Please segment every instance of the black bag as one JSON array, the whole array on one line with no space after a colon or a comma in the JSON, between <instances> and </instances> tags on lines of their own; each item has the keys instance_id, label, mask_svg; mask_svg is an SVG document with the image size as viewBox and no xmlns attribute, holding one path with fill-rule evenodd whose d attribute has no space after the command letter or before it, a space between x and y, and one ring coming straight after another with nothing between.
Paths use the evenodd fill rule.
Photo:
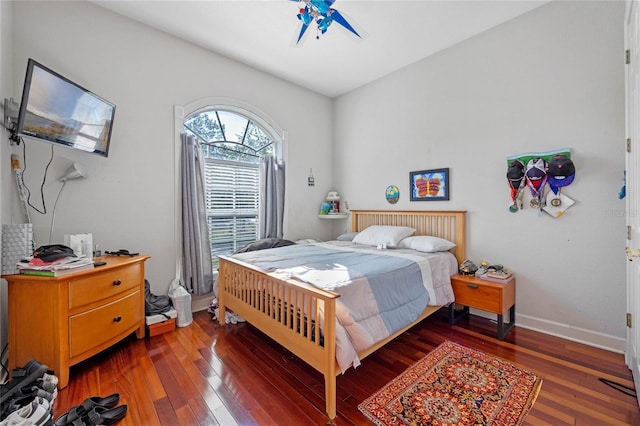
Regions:
<instances>
[{"instance_id":1,"label":"black bag","mask_svg":"<svg viewBox=\"0 0 640 426\"><path fill-rule=\"evenodd\" d=\"M38 248L34 251L33 256L40 259L45 262L51 262L64 257L76 257L76 256L71 248L64 245L58 244L48 245L42 246Z\"/></svg>"},{"instance_id":2,"label":"black bag","mask_svg":"<svg viewBox=\"0 0 640 426\"><path fill-rule=\"evenodd\" d=\"M150 286L149 282L145 278L145 315L147 316L159 314L162 314L172 309L172 305L171 300L168 295L155 295L150 292ZM165 317L170 318L165 315Z\"/></svg>"}]
</instances>

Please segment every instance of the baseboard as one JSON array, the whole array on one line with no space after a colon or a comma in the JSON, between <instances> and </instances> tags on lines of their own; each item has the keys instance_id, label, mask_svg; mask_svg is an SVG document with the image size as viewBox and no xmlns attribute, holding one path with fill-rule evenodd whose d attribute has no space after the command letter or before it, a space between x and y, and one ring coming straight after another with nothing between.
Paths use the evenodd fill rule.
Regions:
<instances>
[{"instance_id":1,"label":"baseboard","mask_svg":"<svg viewBox=\"0 0 640 426\"><path fill-rule=\"evenodd\" d=\"M626 353L626 339L565 324L520 314L516 314L516 326L563 338L572 341L622 354Z\"/></svg>"},{"instance_id":2,"label":"baseboard","mask_svg":"<svg viewBox=\"0 0 640 426\"><path fill-rule=\"evenodd\" d=\"M625 354L627 347L626 339L572 326L567 324L560 323L518 313L516 313L516 327L524 328L583 344L618 353ZM483 311L476 310L472 308L470 313L490 319L495 320L497 316ZM506 316L504 320L509 320Z\"/></svg>"},{"instance_id":3,"label":"baseboard","mask_svg":"<svg viewBox=\"0 0 640 426\"><path fill-rule=\"evenodd\" d=\"M208 309L209 306L213 298L213 294L209 294L209 295L197 297L198 296L192 296L192 312L197 312L202 311Z\"/></svg>"}]
</instances>

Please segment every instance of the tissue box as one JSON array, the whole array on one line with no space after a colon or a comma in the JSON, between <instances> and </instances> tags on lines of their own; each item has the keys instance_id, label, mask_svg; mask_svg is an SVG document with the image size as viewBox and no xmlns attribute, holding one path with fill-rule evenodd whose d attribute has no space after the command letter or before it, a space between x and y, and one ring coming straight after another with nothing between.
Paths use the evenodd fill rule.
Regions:
<instances>
[{"instance_id":1,"label":"tissue box","mask_svg":"<svg viewBox=\"0 0 640 426\"><path fill-rule=\"evenodd\" d=\"M152 337L161 334L175 330L176 326L176 322L177 312L174 308L164 313L171 318L168 319L162 314L153 315L145 317L145 322L148 336Z\"/></svg>"}]
</instances>

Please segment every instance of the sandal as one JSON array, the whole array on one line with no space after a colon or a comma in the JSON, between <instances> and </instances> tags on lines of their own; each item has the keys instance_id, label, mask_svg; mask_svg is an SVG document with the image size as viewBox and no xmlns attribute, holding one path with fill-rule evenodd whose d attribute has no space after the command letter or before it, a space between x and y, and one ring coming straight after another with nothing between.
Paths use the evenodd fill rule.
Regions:
<instances>
[{"instance_id":1,"label":"sandal","mask_svg":"<svg viewBox=\"0 0 640 426\"><path fill-rule=\"evenodd\" d=\"M89 419L89 413L95 409L97 409L96 413L94 416L97 420L102 410L107 410L118 404L120 397L119 393L115 393L104 398L97 396L89 397L80 405L73 406L69 411L57 418L54 424L56 426L87 426L93 424L104 424L102 423L93 423ZM126 407L123 413L122 418L126 413Z\"/></svg>"},{"instance_id":2,"label":"sandal","mask_svg":"<svg viewBox=\"0 0 640 426\"><path fill-rule=\"evenodd\" d=\"M47 372L48 367L34 360L31 360L26 363L24 367L14 369L12 373L12 380L0 388L0 404L9 399L17 390L34 382L39 378L40 378Z\"/></svg>"},{"instance_id":3,"label":"sandal","mask_svg":"<svg viewBox=\"0 0 640 426\"><path fill-rule=\"evenodd\" d=\"M117 405L121 396L117 393L102 398L102 397L95 396L87 398L82 404L83 407L87 412L96 407L111 408Z\"/></svg>"},{"instance_id":4,"label":"sandal","mask_svg":"<svg viewBox=\"0 0 640 426\"><path fill-rule=\"evenodd\" d=\"M82 406L73 406L68 412L62 415L55 420L54 425L57 426L83 426L86 424L83 420L87 413Z\"/></svg>"},{"instance_id":5,"label":"sandal","mask_svg":"<svg viewBox=\"0 0 640 426\"><path fill-rule=\"evenodd\" d=\"M92 426L101 425L105 426L110 425L124 418L127 412L128 406L126 405L121 405L110 409L99 406L94 407L91 411L89 411L84 419L87 426Z\"/></svg>"},{"instance_id":6,"label":"sandal","mask_svg":"<svg viewBox=\"0 0 640 426\"><path fill-rule=\"evenodd\" d=\"M27 405L33 402L37 398L46 399L51 405L54 398L52 394L34 385L18 388L13 388L11 398L9 398L0 404L0 419L5 417L9 413Z\"/></svg>"}]
</instances>

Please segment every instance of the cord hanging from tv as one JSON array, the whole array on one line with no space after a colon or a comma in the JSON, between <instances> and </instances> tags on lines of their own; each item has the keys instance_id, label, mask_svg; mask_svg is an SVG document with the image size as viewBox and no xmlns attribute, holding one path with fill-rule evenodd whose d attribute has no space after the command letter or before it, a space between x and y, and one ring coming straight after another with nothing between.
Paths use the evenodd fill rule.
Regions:
<instances>
[{"instance_id":1,"label":"cord hanging from tv","mask_svg":"<svg viewBox=\"0 0 640 426\"><path fill-rule=\"evenodd\" d=\"M108 157L111 135L115 111L115 105L30 58L28 62L19 114L15 134L30 137L47 142Z\"/></svg>"}]
</instances>

